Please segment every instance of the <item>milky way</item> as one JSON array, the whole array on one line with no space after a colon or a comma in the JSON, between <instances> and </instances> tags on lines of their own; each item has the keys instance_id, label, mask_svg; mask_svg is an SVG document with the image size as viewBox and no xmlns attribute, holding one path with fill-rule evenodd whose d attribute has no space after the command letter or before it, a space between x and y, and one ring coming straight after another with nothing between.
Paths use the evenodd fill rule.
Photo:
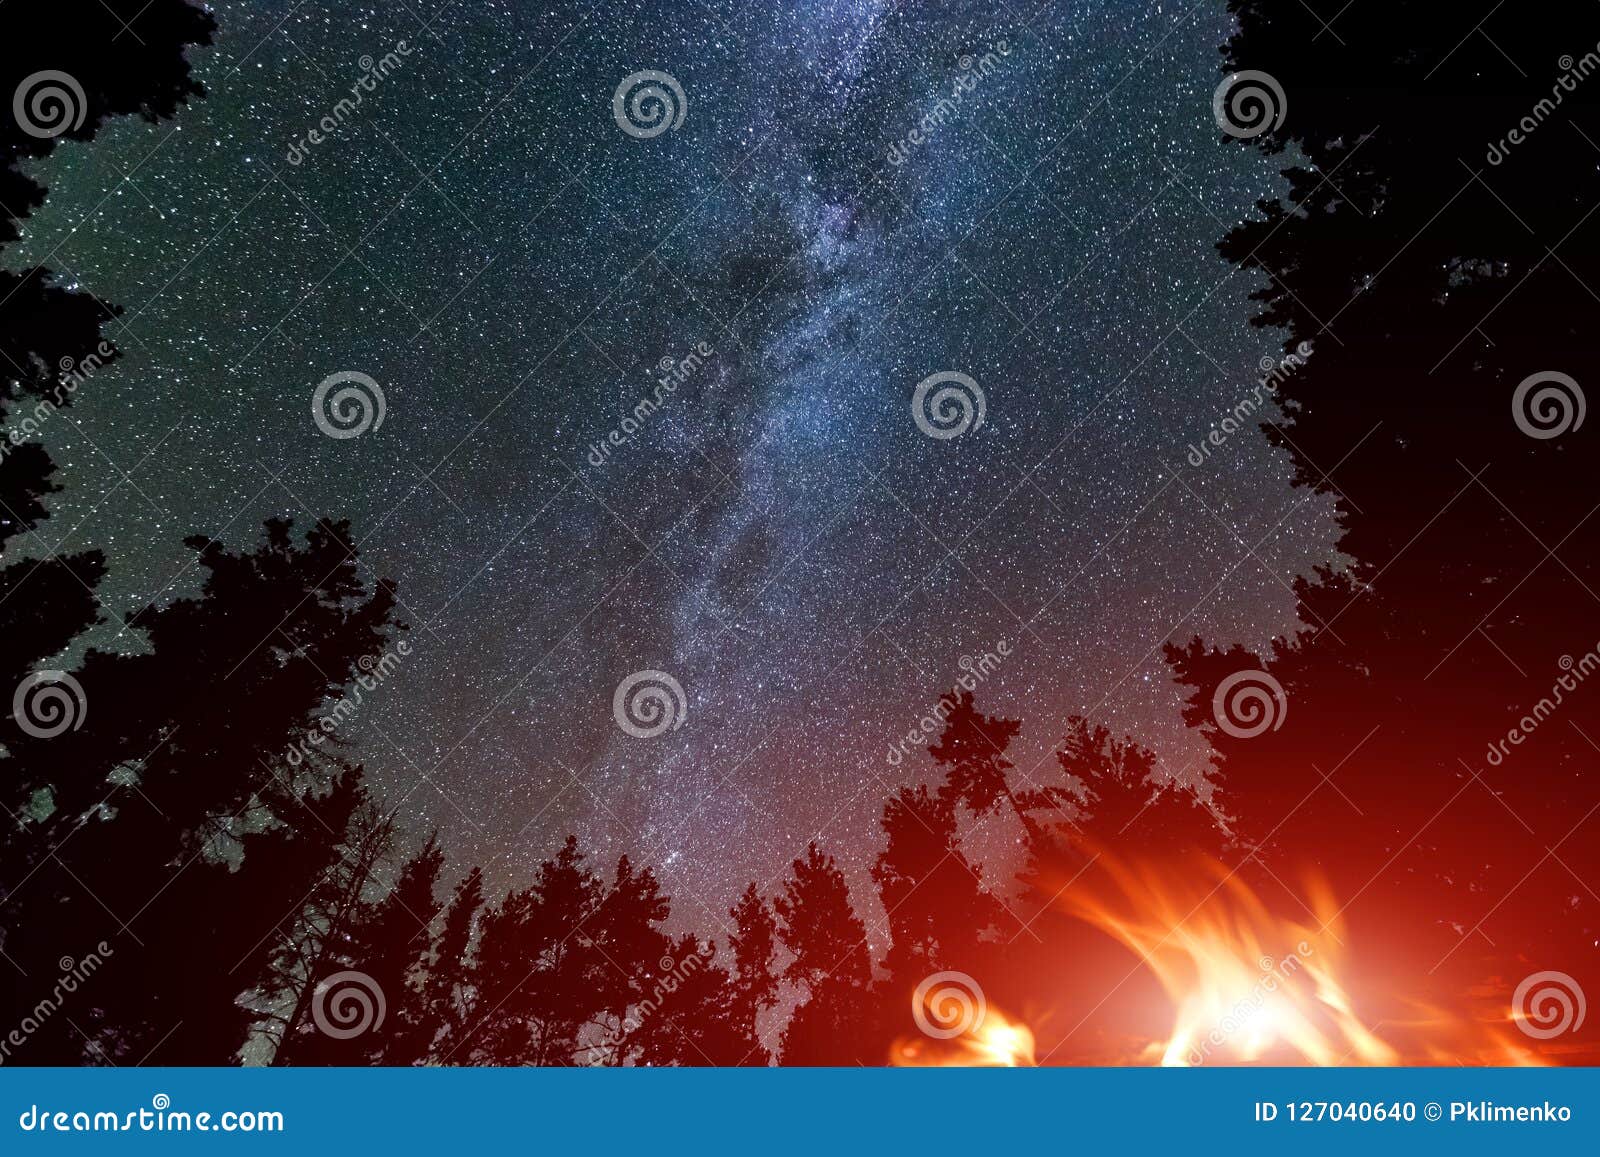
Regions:
<instances>
[{"instance_id":1,"label":"milky way","mask_svg":"<svg viewBox=\"0 0 1600 1157\"><path fill-rule=\"evenodd\" d=\"M745 880L767 884L818 834L864 890L883 796L927 766L916 748L896 767L886 754L971 661L1006 644L979 703L1025 721L1017 764L1035 777L1069 713L1087 712L1158 747L1170 773L1193 774L1200 753L1182 729L1160 642L1193 634L1256 645L1292 626L1291 577L1330 557L1330 510L1287 482L1287 464L1248 429L1193 466L1187 451L1251 389L1272 341L1248 326L1250 283L1217 260L1213 241L1277 182L1271 161L1223 144L1211 110L1225 6L1131 3L748 3L296 5L220 3L218 45L193 55L209 94L168 124L114 123L92 146L64 145L40 172L53 191L10 260L47 263L126 312L109 330L126 356L79 390L77 405L45 435L67 482L46 538L108 550L107 608L116 613L193 589L182 536L198 531L243 546L267 515L348 515L372 572L398 581L413 651L344 732L413 833L439 826L460 865L486 861L496 886L519 882L569 829L606 859L624 851L659 865L683 919L711 930ZM352 438L328 438L312 418L313 387L341 370L369 374L387 403L383 425ZM617 725L612 692L632 672L664 671L683 689L681 725L646 739ZM916 385L936 373L962 374L982 394L983 418L955 437L930 437L912 415ZM628 131L612 100L625 76L665 72L682 89L668 122ZM314 144L307 136L355 87L363 96ZM973 839L992 858L1012 839L997 823Z\"/></svg>"}]
</instances>

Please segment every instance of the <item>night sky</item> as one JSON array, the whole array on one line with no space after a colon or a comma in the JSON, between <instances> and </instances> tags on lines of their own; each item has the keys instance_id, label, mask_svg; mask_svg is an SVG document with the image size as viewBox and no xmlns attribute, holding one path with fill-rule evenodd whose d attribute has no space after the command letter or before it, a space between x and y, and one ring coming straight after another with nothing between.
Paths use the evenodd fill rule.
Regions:
<instances>
[{"instance_id":1,"label":"night sky","mask_svg":"<svg viewBox=\"0 0 1600 1157\"><path fill-rule=\"evenodd\" d=\"M883 798L928 765L920 751L895 768L885 754L974 658L1005 641L1010 652L979 692L980 707L1024 719L1018 770L1036 778L1069 713L1086 712L1157 747L1173 774L1199 766L1158 646L1193 634L1257 646L1293 624L1290 579L1332 556L1328 505L1288 486L1288 463L1250 429L1192 467L1187 450L1249 392L1277 339L1248 325L1250 283L1218 260L1213 242L1276 183L1274 160L1221 144L1210 103L1227 22L1221 3L783 3L291 3L217 4L218 44L191 54L208 94L167 124L114 121L90 147L67 143L38 171L52 192L8 260L48 264L126 312L109 328L125 357L92 378L43 436L67 484L42 535L57 546L105 548L114 568L102 591L113 616L194 589L188 533L247 546L266 516L350 516L368 568L398 581L412 652L341 731L414 835L439 826L458 869L485 862L494 889L521 883L569 830L606 860L625 851L659 868L682 921L719 932L726 903L752 878L768 888L813 835L844 860L861 905ZM682 725L650 739L628 735L613 718L613 691L644 669L670 673L686 696ZM384 422L354 438L327 437L312 418L312 391L339 372L368 374L385 396ZM984 421L948 439L925 435L910 408L918 382L941 371L967 375L983 393ZM681 124L627 133L613 113L617 85L642 69L670 73L684 92ZM608 458L590 452L690 354L702 362ZM323 143L290 151L389 52L396 63ZM888 155L960 79L972 86L924 141ZM1015 835L997 818L973 845L994 864ZM138 646L112 624L100 645Z\"/></svg>"}]
</instances>

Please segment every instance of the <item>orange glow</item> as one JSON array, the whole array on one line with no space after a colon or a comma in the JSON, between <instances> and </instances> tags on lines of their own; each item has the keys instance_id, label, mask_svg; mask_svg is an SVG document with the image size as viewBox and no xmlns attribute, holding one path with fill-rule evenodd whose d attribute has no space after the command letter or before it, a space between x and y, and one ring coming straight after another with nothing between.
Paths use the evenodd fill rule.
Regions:
<instances>
[{"instance_id":1,"label":"orange glow","mask_svg":"<svg viewBox=\"0 0 1600 1157\"><path fill-rule=\"evenodd\" d=\"M1011 1021L991 1005L971 1028L954 1037L943 1040L920 1035L898 1039L891 1050L890 1064L897 1067L1031 1067L1036 1065L1034 1035L1024 1023Z\"/></svg>"},{"instance_id":2,"label":"orange glow","mask_svg":"<svg viewBox=\"0 0 1600 1157\"><path fill-rule=\"evenodd\" d=\"M1300 911L1297 919L1275 915L1242 878L1218 862L1198 856L1174 865L1123 862L1104 853L1057 898L1061 909L1111 936L1133 952L1156 979L1174 1008L1170 1033L1124 1060L1173 1066L1258 1063L1331 1065L1373 1065L1458 1063L1507 1064L1540 1063L1513 1031L1509 1012L1490 1022L1387 992L1381 1019L1354 998L1347 960L1348 934L1330 892L1322 885L1311 888L1303 906L1285 896Z\"/></svg>"}]
</instances>

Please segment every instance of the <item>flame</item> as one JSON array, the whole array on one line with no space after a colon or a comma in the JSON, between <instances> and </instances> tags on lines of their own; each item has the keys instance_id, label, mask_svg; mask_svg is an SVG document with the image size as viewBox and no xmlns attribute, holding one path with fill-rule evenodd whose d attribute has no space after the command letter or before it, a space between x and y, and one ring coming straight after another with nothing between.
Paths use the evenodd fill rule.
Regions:
<instances>
[{"instance_id":1,"label":"flame","mask_svg":"<svg viewBox=\"0 0 1600 1157\"><path fill-rule=\"evenodd\" d=\"M1304 920L1276 916L1236 872L1213 860L1195 856L1173 865L1124 862L1104 853L1056 899L1062 910L1107 933L1137 955L1159 983L1175 1010L1169 1034L1138 1051L1137 1061L1170 1065L1275 1063L1325 1065L1384 1065L1456 1062L1504 1064L1538 1063L1530 1049L1520 1044L1501 1025L1450 1012L1419 1000L1402 998L1394 1012L1370 1027L1352 996L1346 954L1347 931L1329 889L1317 882L1309 889Z\"/></svg>"},{"instance_id":2,"label":"flame","mask_svg":"<svg viewBox=\"0 0 1600 1157\"><path fill-rule=\"evenodd\" d=\"M891 1049L890 1064L897 1067L1032 1067L1036 1065L1034 1035L1027 1025L1012 1020L990 1005L973 1025L956 1036L943 1039L921 1035L898 1039Z\"/></svg>"}]
</instances>

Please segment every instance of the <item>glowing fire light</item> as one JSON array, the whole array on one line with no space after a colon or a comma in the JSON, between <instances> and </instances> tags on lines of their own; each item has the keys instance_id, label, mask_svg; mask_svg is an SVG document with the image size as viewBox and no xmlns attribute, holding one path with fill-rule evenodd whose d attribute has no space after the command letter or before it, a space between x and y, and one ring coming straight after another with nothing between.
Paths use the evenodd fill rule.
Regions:
<instances>
[{"instance_id":1,"label":"glowing fire light","mask_svg":"<svg viewBox=\"0 0 1600 1157\"><path fill-rule=\"evenodd\" d=\"M1503 1064L1537 1063L1530 1050L1496 1026L1407 1000L1404 1013L1385 1018L1382 1037L1356 1011L1343 958L1346 931L1327 888L1312 888L1306 922L1276 917L1241 878L1217 862L1193 857L1180 865L1128 864L1102 853L1083 877L1064 889L1057 901L1065 911L1112 936L1136 954L1157 980L1175 1008L1168 1038L1151 1042L1137 1060L1165 1065L1234 1064L1259 1062L1328 1065L1386 1065L1450 1060Z\"/></svg>"},{"instance_id":2,"label":"glowing fire light","mask_svg":"<svg viewBox=\"0 0 1600 1157\"><path fill-rule=\"evenodd\" d=\"M949 987L929 989L924 985L913 998L914 1017L924 1033L895 1041L889 1062L896 1067L1035 1067L1035 1037L1027 1025L1010 1020L1002 1012L983 1002L979 991L975 1000L960 1001L960 1015L953 1019L951 1013L952 1000ZM976 990L976 982L961 974L939 974L939 976L958 976ZM929 1028L928 1025L944 1025L948 1028Z\"/></svg>"}]
</instances>

